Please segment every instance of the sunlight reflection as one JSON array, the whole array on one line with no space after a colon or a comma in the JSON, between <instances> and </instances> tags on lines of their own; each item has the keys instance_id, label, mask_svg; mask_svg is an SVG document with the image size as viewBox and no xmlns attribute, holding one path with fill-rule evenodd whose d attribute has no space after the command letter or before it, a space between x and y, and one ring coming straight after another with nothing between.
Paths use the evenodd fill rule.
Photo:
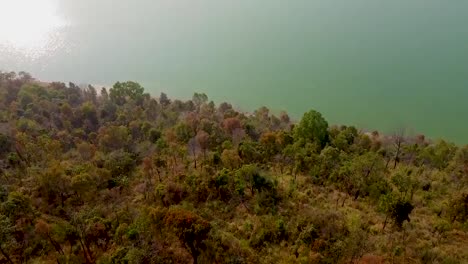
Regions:
<instances>
[{"instance_id":1,"label":"sunlight reflection","mask_svg":"<svg viewBox=\"0 0 468 264\"><path fill-rule=\"evenodd\" d=\"M56 14L57 4L55 0L0 0L0 48L10 50L10 52L19 53L25 56L33 58L43 55L58 46L59 38L59 30L67 24Z\"/></svg>"}]
</instances>

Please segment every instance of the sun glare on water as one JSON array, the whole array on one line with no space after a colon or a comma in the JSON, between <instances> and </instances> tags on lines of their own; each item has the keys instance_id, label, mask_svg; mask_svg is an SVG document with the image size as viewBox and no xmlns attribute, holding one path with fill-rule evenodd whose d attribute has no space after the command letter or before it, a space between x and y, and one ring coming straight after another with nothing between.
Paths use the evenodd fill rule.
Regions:
<instances>
[{"instance_id":1,"label":"sun glare on water","mask_svg":"<svg viewBox=\"0 0 468 264\"><path fill-rule=\"evenodd\" d=\"M60 28L65 26L65 22L57 15L57 6L55 0L0 0L0 49L8 49L12 52L17 52L29 57L35 57L47 52L57 46L57 33Z\"/></svg>"}]
</instances>

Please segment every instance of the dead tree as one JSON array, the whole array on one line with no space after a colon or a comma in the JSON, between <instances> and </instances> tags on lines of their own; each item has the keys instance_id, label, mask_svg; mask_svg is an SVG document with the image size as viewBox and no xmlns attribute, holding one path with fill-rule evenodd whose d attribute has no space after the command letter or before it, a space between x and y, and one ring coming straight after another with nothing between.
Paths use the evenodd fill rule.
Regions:
<instances>
[{"instance_id":1,"label":"dead tree","mask_svg":"<svg viewBox=\"0 0 468 264\"><path fill-rule=\"evenodd\" d=\"M390 139L391 148L395 149L394 150L393 161L394 161L393 168L394 170L396 168L397 164L400 160L402 153L403 146L405 141L405 131L404 129L400 129L392 135ZM386 164L386 168L388 168L388 166L392 158L389 157Z\"/></svg>"}]
</instances>

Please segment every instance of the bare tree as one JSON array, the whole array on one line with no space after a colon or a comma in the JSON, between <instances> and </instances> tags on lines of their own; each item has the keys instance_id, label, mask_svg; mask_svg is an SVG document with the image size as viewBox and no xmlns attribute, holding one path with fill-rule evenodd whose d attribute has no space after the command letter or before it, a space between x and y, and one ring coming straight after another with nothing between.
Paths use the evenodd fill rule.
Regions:
<instances>
[{"instance_id":1,"label":"bare tree","mask_svg":"<svg viewBox=\"0 0 468 264\"><path fill-rule=\"evenodd\" d=\"M393 169L395 169L397 164L399 161L402 154L402 149L405 142L405 130L404 128L400 128L392 135L390 139L391 145L394 150L393 161L394 159L394 164ZM393 159L389 158L387 161L386 168L388 168L389 163Z\"/></svg>"},{"instance_id":2,"label":"bare tree","mask_svg":"<svg viewBox=\"0 0 468 264\"><path fill-rule=\"evenodd\" d=\"M188 143L188 148L189 152L193 157L194 163L194 167L196 170L197 166L197 158L198 154L200 151L200 145L196 138L197 137L194 137L190 139Z\"/></svg>"}]
</instances>

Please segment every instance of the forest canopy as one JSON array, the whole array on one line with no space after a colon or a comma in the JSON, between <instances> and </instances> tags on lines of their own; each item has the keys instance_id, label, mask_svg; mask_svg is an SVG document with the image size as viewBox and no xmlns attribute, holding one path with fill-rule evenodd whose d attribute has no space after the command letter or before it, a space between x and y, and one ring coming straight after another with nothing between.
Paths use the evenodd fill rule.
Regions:
<instances>
[{"instance_id":1,"label":"forest canopy","mask_svg":"<svg viewBox=\"0 0 468 264\"><path fill-rule=\"evenodd\" d=\"M325 263L468 263L468 148L442 140L428 140L423 135L411 136L399 131L389 136L378 132L365 132L353 126L330 125L319 111L310 110L295 124L285 111L276 115L264 106L251 113L240 112L226 101L217 105L202 93L195 93L192 99L184 101L169 97L163 93L158 97L150 96L139 83L132 81L118 82L109 88L37 81L28 73L0 72L0 263Z\"/></svg>"}]
</instances>

